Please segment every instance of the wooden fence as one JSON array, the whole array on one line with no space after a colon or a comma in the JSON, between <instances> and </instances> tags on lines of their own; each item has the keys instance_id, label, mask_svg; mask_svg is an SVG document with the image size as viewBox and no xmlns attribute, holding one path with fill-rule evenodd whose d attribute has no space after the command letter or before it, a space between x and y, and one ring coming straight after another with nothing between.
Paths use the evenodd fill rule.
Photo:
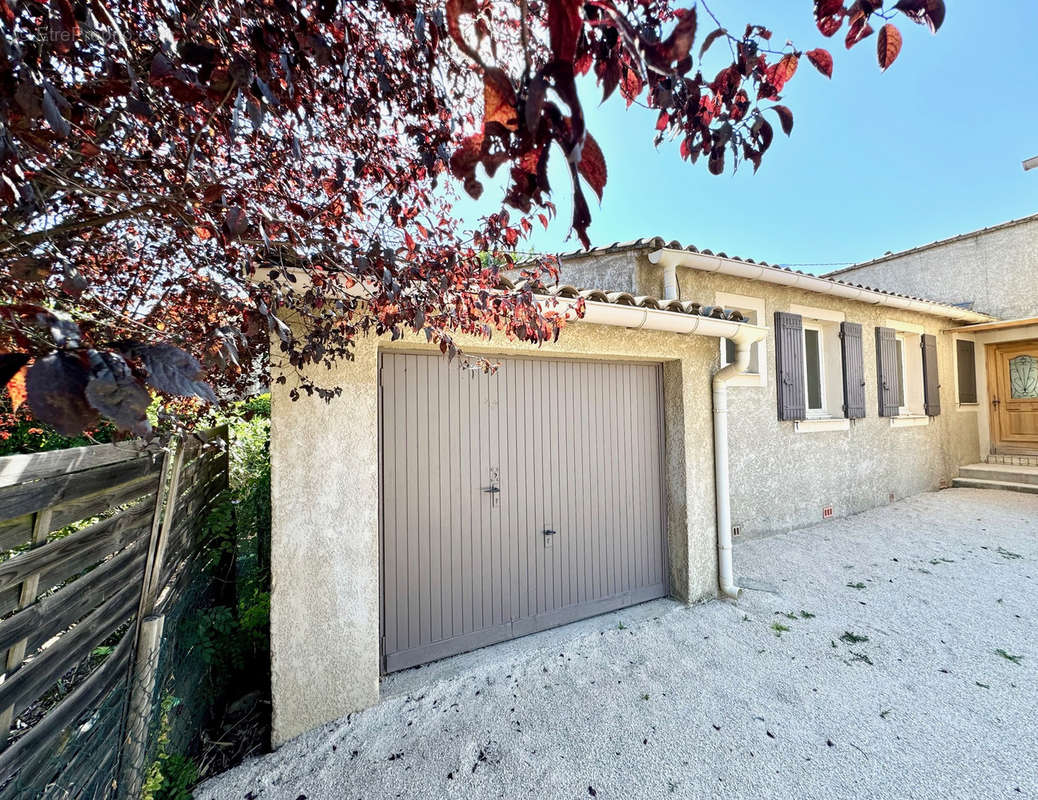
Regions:
<instances>
[{"instance_id":1,"label":"wooden fence","mask_svg":"<svg viewBox=\"0 0 1038 800\"><path fill-rule=\"evenodd\" d=\"M0 458L0 652L3 681L0 688L0 797L136 797L139 792L156 711L154 697L156 653L162 636L164 608L176 598L210 508L227 483L227 428L222 426L162 450L123 443Z\"/></svg>"}]
</instances>

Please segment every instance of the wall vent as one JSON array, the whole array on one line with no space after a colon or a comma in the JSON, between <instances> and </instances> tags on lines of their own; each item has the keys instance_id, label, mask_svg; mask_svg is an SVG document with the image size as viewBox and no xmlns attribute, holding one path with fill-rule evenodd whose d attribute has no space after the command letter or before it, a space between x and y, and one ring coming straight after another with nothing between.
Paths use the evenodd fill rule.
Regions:
<instances>
[{"instance_id":1,"label":"wall vent","mask_svg":"<svg viewBox=\"0 0 1038 800\"><path fill-rule=\"evenodd\" d=\"M894 491L889 493L888 501L891 503L895 502L895 495Z\"/></svg>"},{"instance_id":2,"label":"wall vent","mask_svg":"<svg viewBox=\"0 0 1038 800\"><path fill-rule=\"evenodd\" d=\"M833 517L833 506L827 506L822 509L822 519L829 519Z\"/></svg>"},{"instance_id":3,"label":"wall vent","mask_svg":"<svg viewBox=\"0 0 1038 800\"><path fill-rule=\"evenodd\" d=\"M732 527L732 533L733 537L736 536L740 536L741 534L741 526L736 525Z\"/></svg>"}]
</instances>

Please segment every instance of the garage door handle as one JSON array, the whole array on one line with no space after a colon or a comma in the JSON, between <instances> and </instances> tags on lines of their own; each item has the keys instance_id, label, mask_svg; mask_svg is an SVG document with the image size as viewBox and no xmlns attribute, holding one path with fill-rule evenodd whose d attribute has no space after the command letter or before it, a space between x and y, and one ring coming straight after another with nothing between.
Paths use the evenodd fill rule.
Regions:
<instances>
[{"instance_id":1,"label":"garage door handle","mask_svg":"<svg viewBox=\"0 0 1038 800\"><path fill-rule=\"evenodd\" d=\"M487 493L495 494L500 492L501 490L499 487L491 485L490 487L482 489L482 492Z\"/></svg>"},{"instance_id":2,"label":"garage door handle","mask_svg":"<svg viewBox=\"0 0 1038 800\"><path fill-rule=\"evenodd\" d=\"M557 531L549 529L545 529L542 533L546 536L552 536L557 535Z\"/></svg>"}]
</instances>

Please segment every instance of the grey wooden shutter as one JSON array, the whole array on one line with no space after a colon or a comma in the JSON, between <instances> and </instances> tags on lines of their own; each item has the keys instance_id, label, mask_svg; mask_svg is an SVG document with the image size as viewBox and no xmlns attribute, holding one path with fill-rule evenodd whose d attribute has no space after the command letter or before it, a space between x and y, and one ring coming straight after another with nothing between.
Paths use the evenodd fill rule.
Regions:
<instances>
[{"instance_id":1,"label":"grey wooden shutter","mask_svg":"<svg viewBox=\"0 0 1038 800\"><path fill-rule=\"evenodd\" d=\"M898 400L901 376L897 355L896 335L894 329L885 327L876 327L876 348L877 352L879 413L881 417L893 417L898 416L899 412Z\"/></svg>"},{"instance_id":2,"label":"grey wooden shutter","mask_svg":"<svg viewBox=\"0 0 1038 800\"><path fill-rule=\"evenodd\" d=\"M962 339L956 339L958 383L958 403L973 404L978 402L977 397L976 364L975 359L975 346L973 341Z\"/></svg>"},{"instance_id":3,"label":"grey wooden shutter","mask_svg":"<svg viewBox=\"0 0 1038 800\"><path fill-rule=\"evenodd\" d=\"M794 313L775 311L775 339L778 411L778 420L800 420L806 418L806 402L804 377L803 334L802 317Z\"/></svg>"},{"instance_id":4,"label":"grey wooden shutter","mask_svg":"<svg viewBox=\"0 0 1038 800\"><path fill-rule=\"evenodd\" d=\"M850 322L842 322L840 330L842 355L844 402L844 415L849 419L865 418L866 414L865 383L863 357L862 324Z\"/></svg>"},{"instance_id":5,"label":"grey wooden shutter","mask_svg":"<svg viewBox=\"0 0 1038 800\"><path fill-rule=\"evenodd\" d=\"M931 334L922 334L921 340L924 392L924 408L927 416L938 416L941 411L936 336Z\"/></svg>"}]
</instances>

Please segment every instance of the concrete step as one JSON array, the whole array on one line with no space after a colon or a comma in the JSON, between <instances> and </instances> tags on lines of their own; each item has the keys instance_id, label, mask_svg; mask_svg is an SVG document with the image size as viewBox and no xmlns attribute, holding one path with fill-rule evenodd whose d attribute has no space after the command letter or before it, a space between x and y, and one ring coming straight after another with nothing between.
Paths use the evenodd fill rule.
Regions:
<instances>
[{"instance_id":1,"label":"concrete step","mask_svg":"<svg viewBox=\"0 0 1038 800\"><path fill-rule=\"evenodd\" d=\"M982 464L973 464L960 467L959 477L964 478L1038 485L1038 467Z\"/></svg>"},{"instance_id":2,"label":"concrete step","mask_svg":"<svg viewBox=\"0 0 1038 800\"><path fill-rule=\"evenodd\" d=\"M1038 455L1001 454L985 455L985 462L990 465L1038 467Z\"/></svg>"},{"instance_id":3,"label":"concrete step","mask_svg":"<svg viewBox=\"0 0 1038 800\"><path fill-rule=\"evenodd\" d=\"M1001 481L959 477L952 480L952 486L960 488L996 489L1026 493L1038 494L1038 485L1030 483L1005 482Z\"/></svg>"}]
</instances>

